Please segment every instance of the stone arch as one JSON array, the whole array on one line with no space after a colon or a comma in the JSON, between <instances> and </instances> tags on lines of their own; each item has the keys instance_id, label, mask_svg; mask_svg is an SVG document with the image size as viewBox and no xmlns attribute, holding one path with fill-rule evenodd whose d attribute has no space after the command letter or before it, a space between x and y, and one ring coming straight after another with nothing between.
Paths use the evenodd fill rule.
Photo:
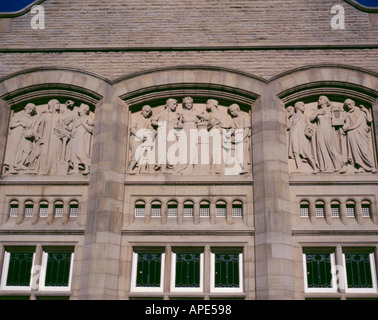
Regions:
<instances>
[{"instance_id":1,"label":"stone arch","mask_svg":"<svg viewBox=\"0 0 378 320\"><path fill-rule=\"evenodd\" d=\"M71 99L78 108L82 104L89 105L90 113L94 114L95 108L104 95L106 89L111 84L105 79L92 73L76 69L58 68L49 67L26 70L12 74L0 79L0 110L1 114L0 151L1 160L5 163L0 163L3 170L9 171L6 152L7 144L10 145L8 133L9 126L14 115L22 110L29 103L35 104L41 115L43 111L47 109L48 102L57 98L61 105ZM66 172L64 167L61 172ZM55 169L50 172L58 172ZM32 171L37 171L34 167Z\"/></svg>"},{"instance_id":2,"label":"stone arch","mask_svg":"<svg viewBox=\"0 0 378 320\"><path fill-rule=\"evenodd\" d=\"M377 123L370 120L368 125L371 130L369 134L368 142L360 142L366 144L364 154L370 153L365 165L365 160L359 159L354 159L357 151L353 154L349 150L357 150L359 147L349 147L347 133L343 131L343 126L347 121L349 115L344 109L344 102L349 98L361 110L366 109L367 118L377 118L378 114L377 102L378 94L378 77L376 73L348 66L338 65L315 65L296 69L276 77L271 83L277 91L277 95L284 104L286 108L295 106L292 110L287 109L288 120L287 125L292 126L291 117L297 103L302 101L305 106L305 111L299 112L304 114L306 119L306 128L309 128L305 135L308 138L301 142L302 151L294 151L292 141L298 142L294 132L295 128L288 127L288 158L294 160L294 165L289 159L289 171L303 172L302 164L303 160L311 165L313 172L329 172L352 173L352 168L359 170L358 172L376 172L377 164L376 145ZM320 159L321 139L317 140L316 133L319 129L313 116L318 107L318 101L319 97L326 97L329 101L327 110L330 112L332 120L332 129L328 136L336 136L333 142L327 141L334 146L328 150L337 149L337 161L324 161ZM336 158L336 155L329 151L331 158ZM363 104L364 108L359 107Z\"/></svg>"},{"instance_id":3,"label":"stone arch","mask_svg":"<svg viewBox=\"0 0 378 320\"><path fill-rule=\"evenodd\" d=\"M260 96L264 89L265 81L248 74L229 69L215 68L203 66L180 66L178 67L164 68L151 70L123 77L114 82L113 86L115 94L128 105L129 119L129 124L130 128L134 128L131 118L136 118L137 114L145 105L149 105L155 114L160 114L164 110L168 99L173 98L178 102L179 106L177 110L182 109L182 102L184 97L192 97L194 104L198 103L200 113L206 113L206 102L210 99L218 100L220 110L227 114L226 117L231 117L228 113L228 107L235 103L239 105L242 114L245 116L244 112L251 117L251 106ZM128 173L135 168L133 158L135 151L129 150L129 155L126 157L131 164L128 169ZM207 167L204 171L209 172L219 172L219 170ZM201 156L198 152L198 161L202 160ZM209 128L206 124L200 128ZM129 142L133 138L130 132ZM160 160L155 156L155 163ZM249 170L242 168L243 172ZM151 169L148 169L148 173L151 173ZM143 166L145 173L147 170Z\"/></svg>"}]
</instances>

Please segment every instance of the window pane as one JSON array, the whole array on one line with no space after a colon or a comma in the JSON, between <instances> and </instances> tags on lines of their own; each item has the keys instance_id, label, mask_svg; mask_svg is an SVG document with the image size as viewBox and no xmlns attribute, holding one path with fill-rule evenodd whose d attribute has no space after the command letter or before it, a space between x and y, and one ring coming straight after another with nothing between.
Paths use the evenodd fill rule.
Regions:
<instances>
[{"instance_id":1,"label":"window pane","mask_svg":"<svg viewBox=\"0 0 378 320\"><path fill-rule=\"evenodd\" d=\"M217 204L216 207L216 217L226 217L226 204Z\"/></svg>"},{"instance_id":2,"label":"window pane","mask_svg":"<svg viewBox=\"0 0 378 320\"><path fill-rule=\"evenodd\" d=\"M29 286L30 284L31 270L32 266L33 254L32 252L11 252L10 257L9 266L7 280L7 286Z\"/></svg>"},{"instance_id":3,"label":"window pane","mask_svg":"<svg viewBox=\"0 0 378 320\"><path fill-rule=\"evenodd\" d=\"M300 217L306 218L309 217L309 205L307 204L301 204L300 207Z\"/></svg>"},{"instance_id":4,"label":"window pane","mask_svg":"<svg viewBox=\"0 0 378 320\"><path fill-rule=\"evenodd\" d=\"M62 217L64 212L63 213L64 207L64 205L62 204L55 204L55 214L54 212L55 217Z\"/></svg>"},{"instance_id":5,"label":"window pane","mask_svg":"<svg viewBox=\"0 0 378 320\"><path fill-rule=\"evenodd\" d=\"M71 252L67 253L51 253L51 251L48 255L47 269L46 272L45 286L68 286L69 282L69 278L71 259Z\"/></svg>"},{"instance_id":6,"label":"window pane","mask_svg":"<svg viewBox=\"0 0 378 320\"><path fill-rule=\"evenodd\" d=\"M340 208L339 204L331 204L331 217L339 217Z\"/></svg>"},{"instance_id":7,"label":"window pane","mask_svg":"<svg viewBox=\"0 0 378 320\"><path fill-rule=\"evenodd\" d=\"M195 287L200 287L200 253L176 253L176 278L175 283L176 287L182 287L180 288L188 287L186 288Z\"/></svg>"},{"instance_id":8,"label":"window pane","mask_svg":"<svg viewBox=\"0 0 378 320\"><path fill-rule=\"evenodd\" d=\"M42 217L47 217L48 215L48 204L40 204L40 209L39 216Z\"/></svg>"},{"instance_id":9,"label":"window pane","mask_svg":"<svg viewBox=\"0 0 378 320\"><path fill-rule=\"evenodd\" d=\"M170 203L172 204L168 204L167 209L167 216L170 217L177 217L178 213L178 211L177 204L175 203Z\"/></svg>"},{"instance_id":10,"label":"window pane","mask_svg":"<svg viewBox=\"0 0 378 320\"><path fill-rule=\"evenodd\" d=\"M331 263L330 254L319 254L306 254L307 270L307 278L308 288L332 288L332 284L331 282L332 278L331 271Z\"/></svg>"},{"instance_id":11,"label":"window pane","mask_svg":"<svg viewBox=\"0 0 378 320\"><path fill-rule=\"evenodd\" d=\"M161 217L161 205L159 204L152 204L151 207L151 217Z\"/></svg>"},{"instance_id":12,"label":"window pane","mask_svg":"<svg viewBox=\"0 0 378 320\"><path fill-rule=\"evenodd\" d=\"M184 204L183 211L183 216L186 217L193 217L194 215L194 209L193 204Z\"/></svg>"},{"instance_id":13,"label":"window pane","mask_svg":"<svg viewBox=\"0 0 378 320\"><path fill-rule=\"evenodd\" d=\"M32 217L33 215L33 204L25 204L25 217Z\"/></svg>"},{"instance_id":14,"label":"window pane","mask_svg":"<svg viewBox=\"0 0 378 320\"><path fill-rule=\"evenodd\" d=\"M239 254L235 253L219 253L215 255L215 287L222 288L232 288L239 287Z\"/></svg>"},{"instance_id":15,"label":"window pane","mask_svg":"<svg viewBox=\"0 0 378 320\"><path fill-rule=\"evenodd\" d=\"M210 205L206 203L202 204L200 204L200 217L210 217Z\"/></svg>"},{"instance_id":16,"label":"window pane","mask_svg":"<svg viewBox=\"0 0 378 320\"><path fill-rule=\"evenodd\" d=\"M364 203L361 205L362 213L362 217L366 217L369 218L370 216L370 204L366 203Z\"/></svg>"},{"instance_id":17,"label":"window pane","mask_svg":"<svg viewBox=\"0 0 378 320\"><path fill-rule=\"evenodd\" d=\"M79 207L78 203L70 203L69 216L70 217L78 217Z\"/></svg>"},{"instance_id":18,"label":"window pane","mask_svg":"<svg viewBox=\"0 0 378 320\"><path fill-rule=\"evenodd\" d=\"M315 216L318 217L324 217L324 205L322 204L316 204L315 209Z\"/></svg>"},{"instance_id":19,"label":"window pane","mask_svg":"<svg viewBox=\"0 0 378 320\"><path fill-rule=\"evenodd\" d=\"M233 204L232 207L232 216L235 217L242 217L243 215L243 204Z\"/></svg>"},{"instance_id":20,"label":"window pane","mask_svg":"<svg viewBox=\"0 0 378 320\"><path fill-rule=\"evenodd\" d=\"M134 210L135 217L144 217L145 215L145 204L135 204L135 212Z\"/></svg>"},{"instance_id":21,"label":"window pane","mask_svg":"<svg viewBox=\"0 0 378 320\"><path fill-rule=\"evenodd\" d=\"M14 203L10 205L10 209L9 216L12 217L17 217L18 215L19 206L18 203Z\"/></svg>"},{"instance_id":22,"label":"window pane","mask_svg":"<svg viewBox=\"0 0 378 320\"><path fill-rule=\"evenodd\" d=\"M372 288L373 286L371 272L371 267L370 263L369 254L345 254L346 263L347 275L348 288Z\"/></svg>"},{"instance_id":23,"label":"window pane","mask_svg":"<svg viewBox=\"0 0 378 320\"><path fill-rule=\"evenodd\" d=\"M139 253L138 256L137 272L136 287L160 287L161 267L161 253Z\"/></svg>"}]
</instances>

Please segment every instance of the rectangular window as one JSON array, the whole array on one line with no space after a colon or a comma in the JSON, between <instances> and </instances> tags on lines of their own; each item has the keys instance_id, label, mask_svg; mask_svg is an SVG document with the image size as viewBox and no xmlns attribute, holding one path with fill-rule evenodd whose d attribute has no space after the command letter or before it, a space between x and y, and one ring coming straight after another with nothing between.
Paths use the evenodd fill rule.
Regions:
<instances>
[{"instance_id":1,"label":"rectangular window","mask_svg":"<svg viewBox=\"0 0 378 320\"><path fill-rule=\"evenodd\" d=\"M301 204L300 207L300 217L304 218L308 218L309 216L309 204Z\"/></svg>"},{"instance_id":2,"label":"rectangular window","mask_svg":"<svg viewBox=\"0 0 378 320\"><path fill-rule=\"evenodd\" d=\"M183 211L183 217L193 217L194 215L194 209L193 204L184 204Z\"/></svg>"},{"instance_id":3,"label":"rectangular window","mask_svg":"<svg viewBox=\"0 0 378 320\"><path fill-rule=\"evenodd\" d=\"M216 207L216 217L226 217L226 204L217 204Z\"/></svg>"},{"instance_id":4,"label":"rectangular window","mask_svg":"<svg viewBox=\"0 0 378 320\"><path fill-rule=\"evenodd\" d=\"M1 289L6 290L31 290L31 276L32 268L34 260L34 252L29 249L14 249L10 251L5 251L3 267L1 282Z\"/></svg>"},{"instance_id":5,"label":"rectangular window","mask_svg":"<svg viewBox=\"0 0 378 320\"><path fill-rule=\"evenodd\" d=\"M241 204L234 204L232 207L232 217L243 217L243 205Z\"/></svg>"},{"instance_id":6,"label":"rectangular window","mask_svg":"<svg viewBox=\"0 0 378 320\"><path fill-rule=\"evenodd\" d=\"M340 214L340 208L339 204L331 204L331 217L338 218Z\"/></svg>"},{"instance_id":7,"label":"rectangular window","mask_svg":"<svg viewBox=\"0 0 378 320\"><path fill-rule=\"evenodd\" d=\"M177 217L178 213L178 211L177 204L168 204L167 209L167 216L170 217Z\"/></svg>"},{"instance_id":8,"label":"rectangular window","mask_svg":"<svg viewBox=\"0 0 378 320\"><path fill-rule=\"evenodd\" d=\"M371 215L370 204L361 204L362 217L366 218L370 218Z\"/></svg>"},{"instance_id":9,"label":"rectangular window","mask_svg":"<svg viewBox=\"0 0 378 320\"><path fill-rule=\"evenodd\" d=\"M184 251L173 252L172 257L171 289L171 291L201 292L203 291L203 253L197 250L189 251L186 250Z\"/></svg>"},{"instance_id":10,"label":"rectangular window","mask_svg":"<svg viewBox=\"0 0 378 320\"><path fill-rule=\"evenodd\" d=\"M10 204L10 207L9 216L12 218L18 217L19 206L18 203L14 203Z\"/></svg>"},{"instance_id":11,"label":"rectangular window","mask_svg":"<svg viewBox=\"0 0 378 320\"><path fill-rule=\"evenodd\" d=\"M33 211L34 207L32 203L30 204L25 204L25 217L28 218L32 217L33 215Z\"/></svg>"},{"instance_id":12,"label":"rectangular window","mask_svg":"<svg viewBox=\"0 0 378 320\"><path fill-rule=\"evenodd\" d=\"M242 279L243 279L242 272L242 252L224 251L220 251L216 251L211 253L211 292L243 292Z\"/></svg>"},{"instance_id":13,"label":"rectangular window","mask_svg":"<svg viewBox=\"0 0 378 320\"><path fill-rule=\"evenodd\" d=\"M206 218L210 217L210 205L208 204L200 204L200 217Z\"/></svg>"},{"instance_id":14,"label":"rectangular window","mask_svg":"<svg viewBox=\"0 0 378 320\"><path fill-rule=\"evenodd\" d=\"M64 209L64 205L62 204L55 204L54 209L55 213L54 211L54 216L57 217L63 217Z\"/></svg>"},{"instance_id":15,"label":"rectangular window","mask_svg":"<svg viewBox=\"0 0 378 320\"><path fill-rule=\"evenodd\" d=\"M145 204L135 204L135 208L134 211L135 217L145 217Z\"/></svg>"},{"instance_id":16,"label":"rectangular window","mask_svg":"<svg viewBox=\"0 0 378 320\"><path fill-rule=\"evenodd\" d=\"M164 267L165 255L163 252L134 252L133 257L132 278L131 291L138 292L136 291L143 292L141 291L150 292L161 292L163 288Z\"/></svg>"},{"instance_id":17,"label":"rectangular window","mask_svg":"<svg viewBox=\"0 0 378 320\"><path fill-rule=\"evenodd\" d=\"M161 217L161 205L159 204L152 204L151 207L151 217Z\"/></svg>"},{"instance_id":18,"label":"rectangular window","mask_svg":"<svg viewBox=\"0 0 378 320\"><path fill-rule=\"evenodd\" d=\"M303 254L303 264L305 284L305 292L336 292L336 279L332 274L334 265L335 267L334 253L318 251L318 252L311 251Z\"/></svg>"},{"instance_id":19,"label":"rectangular window","mask_svg":"<svg viewBox=\"0 0 378 320\"><path fill-rule=\"evenodd\" d=\"M353 204L346 204L346 216L349 217L354 218L355 216L355 205Z\"/></svg>"},{"instance_id":20,"label":"rectangular window","mask_svg":"<svg viewBox=\"0 0 378 320\"><path fill-rule=\"evenodd\" d=\"M71 284L73 261L74 256L73 249L61 248L57 249L49 249L43 252L42 261L40 281L40 290L66 291L70 290Z\"/></svg>"},{"instance_id":21,"label":"rectangular window","mask_svg":"<svg viewBox=\"0 0 378 320\"><path fill-rule=\"evenodd\" d=\"M324 205L322 204L316 204L315 207L315 216L320 218L323 217L324 217Z\"/></svg>"},{"instance_id":22,"label":"rectangular window","mask_svg":"<svg viewBox=\"0 0 378 320\"><path fill-rule=\"evenodd\" d=\"M366 292L377 293L377 283L375 269L374 254L367 252L359 252L354 250L349 252L348 251L343 253L343 257L345 269L346 288L346 292Z\"/></svg>"},{"instance_id":23,"label":"rectangular window","mask_svg":"<svg viewBox=\"0 0 378 320\"><path fill-rule=\"evenodd\" d=\"M48 215L48 204L42 203L44 204L40 204L39 217L44 218L42 217L47 217Z\"/></svg>"},{"instance_id":24,"label":"rectangular window","mask_svg":"<svg viewBox=\"0 0 378 320\"><path fill-rule=\"evenodd\" d=\"M69 212L69 217L74 218L78 217L79 207L78 203L70 203Z\"/></svg>"}]
</instances>

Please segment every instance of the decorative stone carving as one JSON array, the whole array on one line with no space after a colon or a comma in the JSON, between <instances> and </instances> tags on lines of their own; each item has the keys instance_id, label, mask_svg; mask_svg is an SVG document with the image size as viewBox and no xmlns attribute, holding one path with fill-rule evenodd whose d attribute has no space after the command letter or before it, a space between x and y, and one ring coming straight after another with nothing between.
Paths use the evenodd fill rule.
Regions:
<instances>
[{"instance_id":1,"label":"decorative stone carving","mask_svg":"<svg viewBox=\"0 0 378 320\"><path fill-rule=\"evenodd\" d=\"M155 107L152 111L152 115L145 116L142 109L142 113L135 113L131 115L128 173L133 174L138 173L161 174L183 174L187 175L196 174L244 174L250 171L251 156L250 154L251 122L249 114L242 111L238 105L234 104L228 108L220 105L217 100L209 99L206 104L195 104L191 97L184 97L180 106L177 100L172 98L168 99L165 106ZM147 141L148 131L152 137L149 145L150 151L146 153L146 146L142 143ZM138 158L140 154L144 154L143 160ZM141 136L136 135L137 131Z\"/></svg>"},{"instance_id":2,"label":"decorative stone carving","mask_svg":"<svg viewBox=\"0 0 378 320\"><path fill-rule=\"evenodd\" d=\"M94 124L94 119L91 113L88 105L82 104L78 107L75 107L73 101L69 100L63 105L56 99L51 99L47 105L47 110L45 105L36 106L32 103L28 103L23 114L16 113L10 122L8 139L4 165L4 174L30 174L53 175L78 174L88 174L90 170L91 147Z\"/></svg>"},{"instance_id":3,"label":"decorative stone carving","mask_svg":"<svg viewBox=\"0 0 378 320\"><path fill-rule=\"evenodd\" d=\"M371 130L372 117L370 111L363 106L357 107L352 99L347 99L344 104L336 103L331 103L326 96L320 96L316 107L311 104L306 106L303 102L297 102L294 107L291 106L287 107L288 147L289 159L293 159L294 166L289 171L302 173L309 172L304 164L307 163L312 173L349 173L353 167L355 172L377 172L373 154L373 146Z\"/></svg>"}]
</instances>

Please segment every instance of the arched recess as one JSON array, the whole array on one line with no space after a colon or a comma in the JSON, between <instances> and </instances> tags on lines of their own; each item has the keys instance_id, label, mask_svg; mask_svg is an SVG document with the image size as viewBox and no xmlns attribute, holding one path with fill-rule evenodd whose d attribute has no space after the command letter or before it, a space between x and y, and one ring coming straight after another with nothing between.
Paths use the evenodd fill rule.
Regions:
<instances>
[{"instance_id":1,"label":"arched recess","mask_svg":"<svg viewBox=\"0 0 378 320\"><path fill-rule=\"evenodd\" d=\"M240 114L248 115L251 120L251 107L256 100L260 97L264 89L265 81L247 74L238 71L227 69L202 66L184 66L178 67L166 68L151 70L127 76L117 80L113 85L116 95L125 102L128 106L130 118L137 117L144 105L149 105L152 109L152 114L159 114L164 108L168 99L172 98L178 101L178 105L177 110L182 110L183 98L190 97L193 99L194 109L200 112L206 113L206 103L210 98L218 101L220 111L226 113L226 117L230 117L228 107L233 104L238 104L241 110ZM208 168L199 171L193 174L206 174L219 173L219 170ZM134 152L129 150L128 158L132 164ZM198 162L202 165L201 160L203 160L200 155ZM134 163L128 170L133 170ZM220 171L226 172L225 166ZM130 120L130 127L131 127L133 120ZM148 173L154 172L149 169ZM139 170L138 173L144 172Z\"/></svg>"},{"instance_id":2,"label":"arched recess","mask_svg":"<svg viewBox=\"0 0 378 320\"><path fill-rule=\"evenodd\" d=\"M6 156L11 153L5 150L11 145L9 130L12 120L23 117L25 107L30 103L34 105L36 110L33 113L33 119L40 119L49 107L48 106L49 101L57 100L60 105L65 105L67 101L71 100L74 104L71 108L79 108L81 104L89 106L88 114L94 117L95 108L98 103L103 97L106 87L110 85L106 80L97 75L80 70L61 68L37 68L23 71L10 75L0 80L0 103L1 121L2 125L0 131L0 157L2 173L9 173L9 161L13 161ZM14 174L25 173L42 173L36 169L30 170L31 166L20 166L23 169L13 171ZM50 172L42 172L45 174L59 174L57 169L54 169ZM32 144L37 144L37 140L34 136ZM67 171L64 167L61 172ZM27 138L30 142L32 138ZM35 154L32 158L36 159ZM81 170L80 173L85 172Z\"/></svg>"},{"instance_id":3,"label":"arched recess","mask_svg":"<svg viewBox=\"0 0 378 320\"><path fill-rule=\"evenodd\" d=\"M368 111L372 118L368 125L370 130L369 147L371 150L371 157L375 167L372 171L374 174L377 167L377 152L376 143L377 139L378 97L378 75L372 72L347 66L337 65L319 65L315 66L310 66L290 71L271 80L271 84L274 85L278 93L277 95L284 104L288 113L293 112L287 107L295 107L297 102L304 102L304 113L310 121L316 122L313 118L314 113L318 107L318 99L322 96L326 97L330 100L329 110L332 115L332 126L339 141L337 143L344 163L349 161L349 155L345 140L345 133L341 130L346 121L347 113L344 109L344 103L347 99L351 99L354 103L356 107L363 105ZM314 125L313 132L306 133L311 143L310 147L313 151L314 158L316 163L316 152L314 144L316 138L311 138L318 129ZM300 161L296 160L296 165L289 163L289 171L303 172L303 168L299 168ZM334 172L345 173L343 169L334 168ZM357 169L361 166L355 163L354 165ZM289 158L291 145L289 140ZM303 155L306 161L310 158ZM348 169L347 173L353 172ZM295 159L293 153L291 158ZM322 170L329 173L327 169ZM334 110L339 110L334 114ZM341 118L336 119L341 114ZM365 172L362 168L360 172ZM311 171L304 171L308 173Z\"/></svg>"}]
</instances>

